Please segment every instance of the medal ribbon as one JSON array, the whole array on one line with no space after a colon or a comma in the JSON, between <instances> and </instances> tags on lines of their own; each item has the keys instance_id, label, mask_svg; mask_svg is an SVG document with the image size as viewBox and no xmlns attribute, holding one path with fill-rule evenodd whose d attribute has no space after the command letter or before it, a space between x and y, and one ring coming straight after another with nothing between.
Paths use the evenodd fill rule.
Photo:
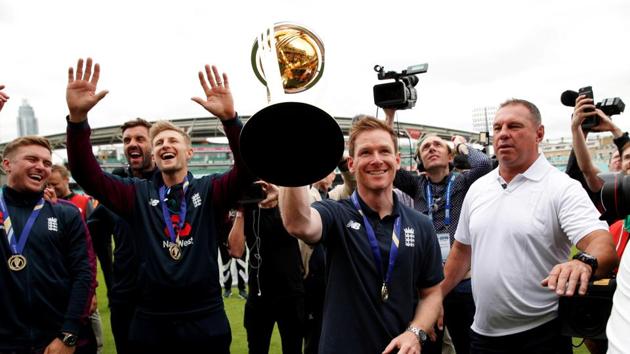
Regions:
<instances>
[{"instance_id":1,"label":"medal ribbon","mask_svg":"<svg viewBox=\"0 0 630 354\"><path fill-rule=\"evenodd\" d=\"M22 253L31 230L45 202L43 196L34 207L20 235L19 241L15 239L14 233L8 210L1 190L0 191L0 212L2 212L4 219L4 227L6 236L12 252L15 255L21 255Z\"/></svg>"},{"instance_id":2,"label":"medal ribbon","mask_svg":"<svg viewBox=\"0 0 630 354\"><path fill-rule=\"evenodd\" d=\"M187 212L187 207L186 198L185 194L189 184L187 177L186 177L183 183L182 192L182 198L180 206L178 228L176 233L174 229L173 223L170 217L170 214L166 205L165 198L167 191L164 185L160 187L159 192L160 199L163 215L164 220L169 234L170 239L172 243L176 243L180 232L184 226Z\"/></svg>"},{"instance_id":3,"label":"medal ribbon","mask_svg":"<svg viewBox=\"0 0 630 354\"><path fill-rule=\"evenodd\" d=\"M457 175L453 174L452 175L447 185L446 192L446 197L445 216L444 221L445 227L449 226L451 221L450 218L450 212L452 207L451 200L451 194L452 184L456 176ZM433 201L431 187L432 186L429 180L426 187L426 199L428 207L428 215L433 221Z\"/></svg>"},{"instance_id":4,"label":"medal ribbon","mask_svg":"<svg viewBox=\"0 0 630 354\"><path fill-rule=\"evenodd\" d=\"M363 218L366 231L371 248L377 267L378 272L382 275L382 259L375 233L369 221L361 209L356 191L352 195L352 200L354 205L359 213ZM398 216L394 223L394 228L392 234L392 239L389 256L389 262L387 272L383 280L384 285L389 286L390 281L398 251L399 240L398 235L400 235L400 226L401 228L400 216Z\"/></svg>"}]
</instances>

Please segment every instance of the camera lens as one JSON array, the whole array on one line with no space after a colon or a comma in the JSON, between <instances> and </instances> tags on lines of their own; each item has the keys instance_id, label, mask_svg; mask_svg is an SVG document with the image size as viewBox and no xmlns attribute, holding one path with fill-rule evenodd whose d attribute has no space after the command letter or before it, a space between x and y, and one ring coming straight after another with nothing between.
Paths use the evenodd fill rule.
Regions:
<instances>
[{"instance_id":1,"label":"camera lens","mask_svg":"<svg viewBox=\"0 0 630 354\"><path fill-rule=\"evenodd\" d=\"M625 218L630 212L630 176L621 174L615 174L613 180L605 183L601 192L601 199L605 212L600 219L604 219L607 217L612 217L615 219Z\"/></svg>"}]
</instances>

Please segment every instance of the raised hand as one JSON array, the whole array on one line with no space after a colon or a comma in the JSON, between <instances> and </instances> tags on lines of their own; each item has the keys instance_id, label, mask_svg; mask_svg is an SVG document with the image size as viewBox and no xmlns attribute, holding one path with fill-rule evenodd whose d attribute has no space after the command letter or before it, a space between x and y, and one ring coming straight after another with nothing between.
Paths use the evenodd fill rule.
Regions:
<instances>
[{"instance_id":1,"label":"raised hand","mask_svg":"<svg viewBox=\"0 0 630 354\"><path fill-rule=\"evenodd\" d=\"M234 118L235 114L233 98L230 89L227 74L223 73L221 77L216 66L205 65L205 75L201 70L198 74L200 83L206 96L206 100L199 97L193 97L192 100L204 107L207 111L223 120L228 120Z\"/></svg>"},{"instance_id":2,"label":"raised hand","mask_svg":"<svg viewBox=\"0 0 630 354\"><path fill-rule=\"evenodd\" d=\"M0 112L7 101L9 98L9 96L5 93L1 91L5 88L5 85L0 85Z\"/></svg>"},{"instance_id":3,"label":"raised hand","mask_svg":"<svg viewBox=\"0 0 630 354\"><path fill-rule=\"evenodd\" d=\"M586 118L592 117L597 115L596 108L594 102L594 100L583 95L579 95L576 100L576 103L572 117L572 129L581 129L581 125Z\"/></svg>"},{"instance_id":4,"label":"raised hand","mask_svg":"<svg viewBox=\"0 0 630 354\"><path fill-rule=\"evenodd\" d=\"M83 63L83 59L78 59L76 74L71 66L68 71L68 83L66 91L66 97L67 103L70 113L70 121L75 122L80 122L87 119L87 114L91 108L95 106L109 91L104 90L96 93L97 86L100 75L100 67L97 62L92 68L92 59L88 57L84 68Z\"/></svg>"}]
</instances>

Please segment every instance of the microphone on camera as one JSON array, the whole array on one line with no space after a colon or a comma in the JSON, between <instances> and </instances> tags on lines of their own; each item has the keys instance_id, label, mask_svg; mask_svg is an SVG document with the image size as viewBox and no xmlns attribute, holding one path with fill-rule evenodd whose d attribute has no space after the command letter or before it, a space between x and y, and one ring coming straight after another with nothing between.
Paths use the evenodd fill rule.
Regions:
<instances>
[{"instance_id":1,"label":"microphone on camera","mask_svg":"<svg viewBox=\"0 0 630 354\"><path fill-rule=\"evenodd\" d=\"M567 90L563 92L561 96L561 100L562 104L566 106L573 107L575 106L575 102L578 96L579 96L578 92L571 90Z\"/></svg>"}]
</instances>

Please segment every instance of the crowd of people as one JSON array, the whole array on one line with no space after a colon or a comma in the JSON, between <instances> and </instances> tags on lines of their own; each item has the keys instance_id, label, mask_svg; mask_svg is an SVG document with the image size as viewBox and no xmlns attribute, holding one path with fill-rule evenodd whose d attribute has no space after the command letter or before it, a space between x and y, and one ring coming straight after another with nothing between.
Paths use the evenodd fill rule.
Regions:
<instances>
[{"instance_id":1,"label":"crowd of people","mask_svg":"<svg viewBox=\"0 0 630 354\"><path fill-rule=\"evenodd\" d=\"M8 181L0 191L0 307L0 354L98 353L103 349L101 320L96 307L96 258L102 267L111 315L111 326L117 353L229 353L232 335L222 299L230 295L229 259L247 268L248 293L240 280L239 293L245 299L244 317L249 353L268 353L273 327L277 323L284 353L572 353L571 337L563 335L558 310L559 298L585 295L592 279L613 277L628 239L628 219L599 221L602 207L598 194L605 184L589 155L581 122L596 115L600 122L589 131L611 131L619 151L611 161L611 170L630 174L630 139L589 98L578 96L571 125L574 152L566 174L551 165L538 150L545 133L539 108L527 100L511 99L500 105L493 122L495 162L458 135L449 140L436 136L423 136L416 147L418 170L402 170L394 124L395 109L386 109L385 121L363 114L352 122L346 154L338 166L344 183L333 186L336 171L306 187L279 187L253 176L239 154L240 123L226 74L207 64L198 77L204 96L191 99L221 122L235 161L227 172L195 178L187 166L193 154L191 135L170 122L133 119L120 126L128 168L105 173L92 153L88 114L109 92L98 90L101 68L88 57L69 69L66 93L68 169L52 163L52 148L45 138L34 136L20 137L8 143L2 153L2 166ZM608 331L610 340L587 340L591 353L630 352L627 290L628 264L619 266L619 288ZM70 173L85 194L73 192L69 187ZM0 84L0 109L9 98ZM241 262L248 250L250 263Z\"/></svg>"}]
</instances>

